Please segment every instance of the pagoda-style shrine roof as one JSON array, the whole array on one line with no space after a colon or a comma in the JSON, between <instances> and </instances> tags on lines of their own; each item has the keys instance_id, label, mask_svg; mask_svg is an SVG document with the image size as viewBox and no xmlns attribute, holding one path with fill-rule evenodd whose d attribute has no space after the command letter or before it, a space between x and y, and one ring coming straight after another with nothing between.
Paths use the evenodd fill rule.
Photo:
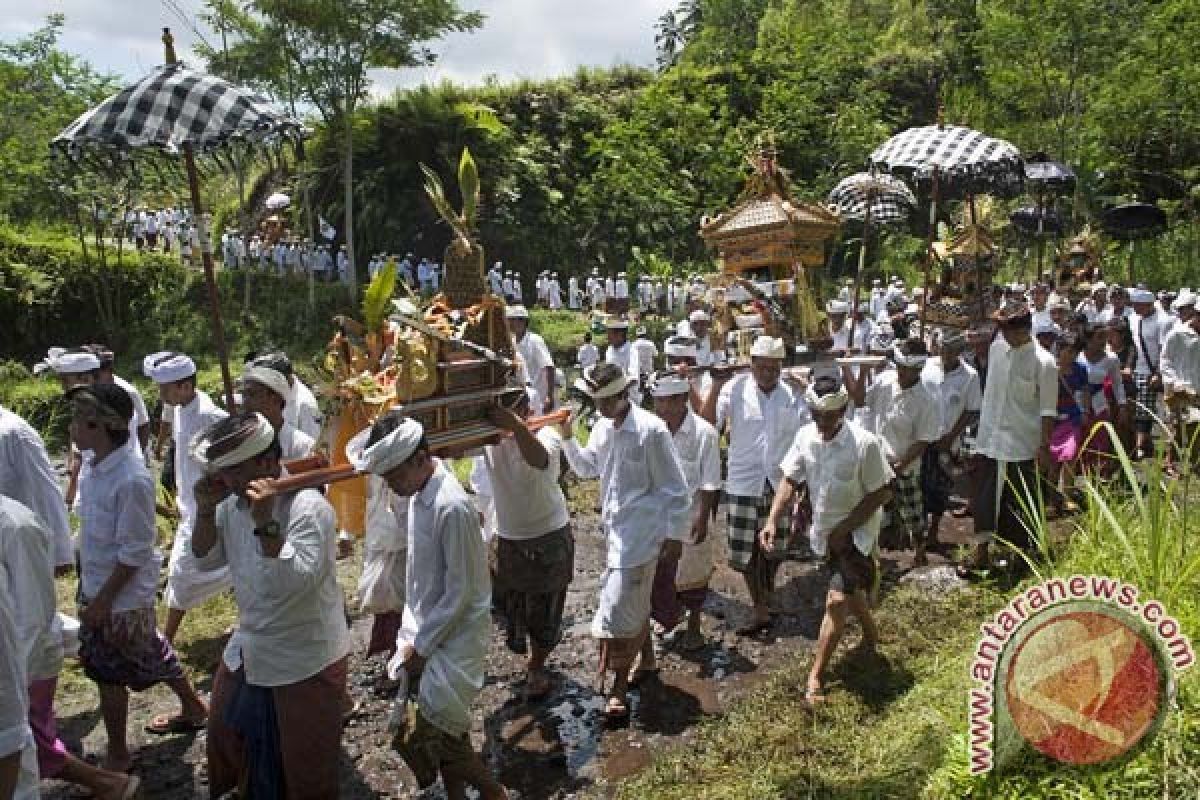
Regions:
<instances>
[{"instance_id":1,"label":"pagoda-style shrine roof","mask_svg":"<svg viewBox=\"0 0 1200 800\"><path fill-rule=\"evenodd\" d=\"M983 228L979 226L969 226L959 231L950 242L935 242L932 247L936 256L940 261L949 261L955 257L960 257L966 259L976 259L993 255L996 249L989 233Z\"/></svg>"},{"instance_id":2,"label":"pagoda-style shrine roof","mask_svg":"<svg viewBox=\"0 0 1200 800\"><path fill-rule=\"evenodd\" d=\"M775 231L793 238L803 240L825 239L834 236L840 225L840 218L835 212L819 204L798 203L782 198L777 193L764 197L750 197L729 210L702 221L700 231L702 238L711 245L734 239Z\"/></svg>"}]
</instances>

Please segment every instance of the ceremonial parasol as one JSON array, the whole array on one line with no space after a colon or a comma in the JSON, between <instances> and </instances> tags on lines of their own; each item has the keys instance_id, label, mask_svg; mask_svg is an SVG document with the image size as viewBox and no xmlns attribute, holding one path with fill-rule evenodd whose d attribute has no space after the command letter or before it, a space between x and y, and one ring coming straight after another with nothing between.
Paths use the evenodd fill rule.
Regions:
<instances>
[{"instance_id":1,"label":"ceremonial parasol","mask_svg":"<svg viewBox=\"0 0 1200 800\"><path fill-rule=\"evenodd\" d=\"M828 200L830 206L845 218L860 220L863 224L862 238L853 291L853 300L848 347L853 348L856 316L871 224L887 225L900 223L907 220L911 212L917 205L917 200L911 189L901 181L886 174L866 173L857 173L841 180L830 193Z\"/></svg>"},{"instance_id":2,"label":"ceremonial parasol","mask_svg":"<svg viewBox=\"0 0 1200 800\"><path fill-rule=\"evenodd\" d=\"M1022 234L1040 239L1052 235L1057 236L1063 232L1063 223L1059 214L1053 209L1038 207L1020 207L1010 214L1010 223Z\"/></svg>"},{"instance_id":3,"label":"ceremonial parasol","mask_svg":"<svg viewBox=\"0 0 1200 800\"><path fill-rule=\"evenodd\" d=\"M280 210L288 207L291 202L291 198L286 194L280 192L276 192L269 196L265 202L266 207L271 210Z\"/></svg>"},{"instance_id":4,"label":"ceremonial parasol","mask_svg":"<svg viewBox=\"0 0 1200 800\"><path fill-rule=\"evenodd\" d=\"M1152 204L1139 202L1133 202L1112 207L1101 213L1100 226L1106 233L1118 240L1129 242L1129 277L1131 286L1136 283L1135 268L1135 242L1156 237L1167 230L1167 215L1163 210Z\"/></svg>"},{"instance_id":5,"label":"ceremonial parasol","mask_svg":"<svg viewBox=\"0 0 1200 800\"><path fill-rule=\"evenodd\" d=\"M1065 164L1047 159L1045 154L1040 153L1032 156L1025 162L1025 181L1036 189L1039 193L1046 192L1058 194L1066 194L1074 191L1077 180L1076 175L1072 168Z\"/></svg>"},{"instance_id":6,"label":"ceremonial parasol","mask_svg":"<svg viewBox=\"0 0 1200 800\"><path fill-rule=\"evenodd\" d=\"M970 204L971 222L975 221L974 194L1010 195L1018 194L1023 185L1024 166L1020 151L1012 144L966 127L942 124L940 110L938 124L909 129L893 136L871 154L867 160L871 168L898 176L911 185L929 188L931 200L925 276L925 288L928 293L930 282L929 271L933 262L933 240L936 233L936 209L940 197L967 199ZM926 304L922 308L922 329L924 325Z\"/></svg>"},{"instance_id":7,"label":"ceremonial parasol","mask_svg":"<svg viewBox=\"0 0 1200 800\"><path fill-rule=\"evenodd\" d=\"M250 90L239 88L219 78L191 70L178 61L169 29L163 29L166 63L141 80L119 92L79 117L51 141L51 147L75 164L103 170L137 170L144 160L163 167L182 155L199 237L216 349L219 358L228 407L234 409L233 391L213 265L211 240L200 197L197 157L217 166L232 165L234 152L291 142L298 150L303 132L300 122L277 110Z\"/></svg>"}]
</instances>

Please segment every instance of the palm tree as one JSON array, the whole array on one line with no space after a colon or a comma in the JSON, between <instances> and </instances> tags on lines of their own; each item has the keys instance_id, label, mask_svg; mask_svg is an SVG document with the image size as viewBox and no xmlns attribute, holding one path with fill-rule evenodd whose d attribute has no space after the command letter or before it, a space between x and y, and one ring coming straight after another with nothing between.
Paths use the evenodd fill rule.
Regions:
<instances>
[{"instance_id":1,"label":"palm tree","mask_svg":"<svg viewBox=\"0 0 1200 800\"><path fill-rule=\"evenodd\" d=\"M657 61L660 71L664 71L674 65L682 48L686 43L684 33L679 24L675 11L669 10L661 16L656 24L655 44L658 52Z\"/></svg>"}]
</instances>

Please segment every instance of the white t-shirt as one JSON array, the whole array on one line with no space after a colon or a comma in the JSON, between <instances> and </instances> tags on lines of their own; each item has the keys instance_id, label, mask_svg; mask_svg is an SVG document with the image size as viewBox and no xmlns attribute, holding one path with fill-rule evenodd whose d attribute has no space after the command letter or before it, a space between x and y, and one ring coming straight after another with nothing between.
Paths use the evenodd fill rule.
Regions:
<instances>
[{"instance_id":1,"label":"white t-shirt","mask_svg":"<svg viewBox=\"0 0 1200 800\"><path fill-rule=\"evenodd\" d=\"M866 392L866 404L872 411L877 428L875 432L883 442L884 452L889 461L899 459L917 442L931 443L940 438L942 430L942 417L939 406L930 392L920 381L907 389L901 388L896 372L890 371L878 376ZM920 470L920 459L914 459L903 470L904 475L911 476Z\"/></svg>"},{"instance_id":2,"label":"white t-shirt","mask_svg":"<svg viewBox=\"0 0 1200 800\"><path fill-rule=\"evenodd\" d=\"M554 366L550 352L542 336L527 330L523 337L515 343L517 352L521 359L526 375L526 380L531 384L538 395L533 407L539 412L545 399L553 396L553 387L548 384L546 369Z\"/></svg>"},{"instance_id":3,"label":"white t-shirt","mask_svg":"<svg viewBox=\"0 0 1200 800\"><path fill-rule=\"evenodd\" d=\"M782 472L795 483L807 485L814 515L808 531L813 552L818 555L826 554L828 535L867 495L879 490L892 481L893 473L884 456L882 443L877 437L847 419L831 441L824 441L814 424L805 425L797 435L783 462ZM863 525L853 532L855 547L864 555L870 555L878 538L881 516L881 509L874 512Z\"/></svg>"},{"instance_id":4,"label":"white t-shirt","mask_svg":"<svg viewBox=\"0 0 1200 800\"><path fill-rule=\"evenodd\" d=\"M484 448L484 461L488 468L488 477L496 516L497 534L503 538L514 540L528 540L559 530L569 523L569 514L565 498L558 483L563 438L551 426L537 432L536 437L547 451L548 463L545 469L534 468L525 461L516 442L510 437L498 444Z\"/></svg>"}]
</instances>

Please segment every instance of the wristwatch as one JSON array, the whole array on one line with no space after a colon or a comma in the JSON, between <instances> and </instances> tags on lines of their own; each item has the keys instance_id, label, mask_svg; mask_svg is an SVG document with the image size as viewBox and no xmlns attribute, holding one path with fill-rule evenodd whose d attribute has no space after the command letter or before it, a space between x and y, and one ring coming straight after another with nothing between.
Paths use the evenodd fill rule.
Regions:
<instances>
[{"instance_id":1,"label":"wristwatch","mask_svg":"<svg viewBox=\"0 0 1200 800\"><path fill-rule=\"evenodd\" d=\"M281 527L277 521L272 520L262 527L255 527L252 534L257 537L276 538L281 535Z\"/></svg>"}]
</instances>

